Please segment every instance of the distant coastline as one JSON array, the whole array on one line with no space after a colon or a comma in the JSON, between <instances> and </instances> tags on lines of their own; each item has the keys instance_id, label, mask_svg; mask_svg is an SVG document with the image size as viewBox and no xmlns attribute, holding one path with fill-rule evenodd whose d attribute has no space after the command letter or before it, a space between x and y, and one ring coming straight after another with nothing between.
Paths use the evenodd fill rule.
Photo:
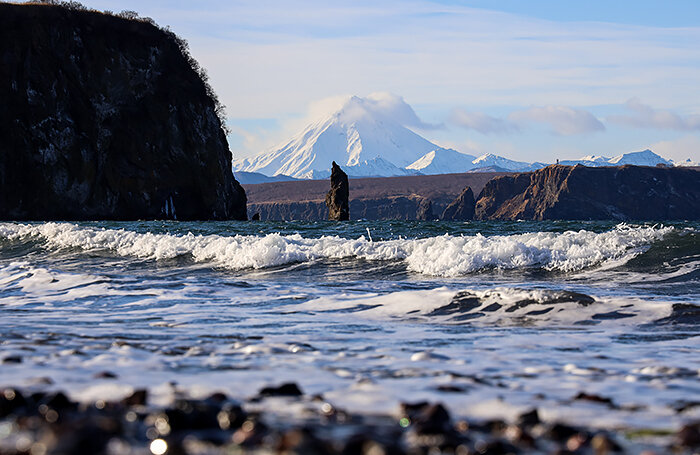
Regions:
<instances>
[{"instance_id":1,"label":"distant coastline","mask_svg":"<svg viewBox=\"0 0 700 455\"><path fill-rule=\"evenodd\" d=\"M350 178L350 219L385 220L391 219L404 220L426 219L419 216L421 205L429 201L432 206L432 219L439 219L443 211L466 187L470 187L477 199L483 188L494 178L504 176L529 175L533 173L493 172L363 178ZM299 180L292 181L252 184L243 184L248 198L248 216L259 212L262 220L273 220L284 221L297 220L314 221L325 220L327 216L324 199L328 186L328 180ZM700 167L666 168L658 168L639 166L623 166L627 168L647 169L654 173L668 173L673 176L696 171L693 188L686 189L700 195ZM581 166L586 169L597 170L596 175L605 175L605 169L615 170L623 167L604 167L588 168ZM621 194L620 200L634 195L635 193ZM557 166L565 169L571 166Z\"/></svg>"}]
</instances>

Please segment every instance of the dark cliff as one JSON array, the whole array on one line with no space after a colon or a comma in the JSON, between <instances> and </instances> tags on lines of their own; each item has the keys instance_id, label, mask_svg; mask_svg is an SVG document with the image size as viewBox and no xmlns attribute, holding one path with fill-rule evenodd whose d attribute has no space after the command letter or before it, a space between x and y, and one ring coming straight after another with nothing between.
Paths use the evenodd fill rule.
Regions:
<instances>
[{"instance_id":1,"label":"dark cliff","mask_svg":"<svg viewBox=\"0 0 700 455\"><path fill-rule=\"evenodd\" d=\"M180 39L146 21L131 20L91 11L73 10L51 5L20 5L0 3L0 172L0 219L27 220L73 219L246 219L246 194L231 173L231 155L218 113L220 107Z\"/></svg>"},{"instance_id":2,"label":"dark cliff","mask_svg":"<svg viewBox=\"0 0 700 455\"><path fill-rule=\"evenodd\" d=\"M428 205L432 210L432 214L440 215L467 185L477 194L491 178L503 173L465 173L461 174L430 175L372 178L354 178L349 180L351 199L349 205L351 219L384 220L416 220L422 218L429 218ZM262 220L311 220L318 221L327 219L327 210L324 199L328 189L328 180L301 180L295 181L255 184L244 184L248 198L248 212L250 216L259 211Z\"/></svg>"},{"instance_id":3,"label":"dark cliff","mask_svg":"<svg viewBox=\"0 0 700 455\"><path fill-rule=\"evenodd\" d=\"M529 174L498 177L487 183L479 196L476 206L476 219L520 219L543 220L549 219L590 220L608 219L619 220L700 220L700 172L693 169L631 166L594 168L581 166L552 165Z\"/></svg>"},{"instance_id":4,"label":"dark cliff","mask_svg":"<svg viewBox=\"0 0 700 455\"><path fill-rule=\"evenodd\" d=\"M326 197L325 202L328 209L328 219L336 221L345 221L349 220L349 184L347 175L333 160L330 180L331 188Z\"/></svg>"},{"instance_id":5,"label":"dark cliff","mask_svg":"<svg viewBox=\"0 0 700 455\"><path fill-rule=\"evenodd\" d=\"M471 220L474 218L475 208L475 199L471 187L467 186L457 198L445 208L441 217L444 220Z\"/></svg>"}]
</instances>

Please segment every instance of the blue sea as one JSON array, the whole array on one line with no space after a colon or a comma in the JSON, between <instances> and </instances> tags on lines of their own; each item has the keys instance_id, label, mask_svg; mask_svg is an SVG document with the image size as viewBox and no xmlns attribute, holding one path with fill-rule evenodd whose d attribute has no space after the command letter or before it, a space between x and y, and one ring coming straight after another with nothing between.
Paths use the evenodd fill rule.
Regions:
<instances>
[{"instance_id":1,"label":"blue sea","mask_svg":"<svg viewBox=\"0 0 700 455\"><path fill-rule=\"evenodd\" d=\"M164 403L182 391L196 397L219 391L244 400L265 386L294 382L308 395L320 394L336 406L363 413L396 414L401 401L443 402L456 417L509 419L536 406L543 421L560 421L602 428L674 430L699 417L700 365L700 223L528 222L439 222L353 221L349 222L150 222L0 223L0 386L63 390L79 401L124 397L137 388L148 388L153 401ZM605 398L605 402L575 398L581 394ZM279 414L297 412L287 407L270 410Z\"/></svg>"}]
</instances>

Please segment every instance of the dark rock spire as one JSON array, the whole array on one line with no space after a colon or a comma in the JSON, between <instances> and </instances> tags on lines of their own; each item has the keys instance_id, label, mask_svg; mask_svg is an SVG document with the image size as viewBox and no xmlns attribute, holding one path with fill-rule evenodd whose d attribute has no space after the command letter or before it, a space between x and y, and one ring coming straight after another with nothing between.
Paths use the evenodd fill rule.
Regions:
<instances>
[{"instance_id":1,"label":"dark rock spire","mask_svg":"<svg viewBox=\"0 0 700 455\"><path fill-rule=\"evenodd\" d=\"M331 188L326 197L326 204L329 213L328 220L343 221L349 220L349 186L347 174L333 161L332 166L332 170L330 179L331 183Z\"/></svg>"}]
</instances>

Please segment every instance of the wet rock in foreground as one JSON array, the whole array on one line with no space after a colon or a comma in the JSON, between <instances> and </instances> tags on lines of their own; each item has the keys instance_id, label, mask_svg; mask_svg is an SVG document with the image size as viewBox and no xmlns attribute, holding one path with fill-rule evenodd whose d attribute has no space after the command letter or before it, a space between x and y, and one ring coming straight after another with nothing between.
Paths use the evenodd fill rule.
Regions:
<instances>
[{"instance_id":1,"label":"wet rock in foreground","mask_svg":"<svg viewBox=\"0 0 700 455\"><path fill-rule=\"evenodd\" d=\"M297 384L289 383L276 387L267 387L249 401L241 403L220 392L200 400L179 395L169 407L157 407L149 404L146 390L138 390L125 399L113 402L102 400L89 404L74 402L61 392L32 392L9 388L0 392L0 454L100 454L113 455L126 453L201 454L253 453L258 454L418 455L439 454L539 454L566 453L599 455L618 453L668 453L690 454L700 446L700 423L688 424L669 437L666 445L635 445L617 434L560 423L543 423L536 408L525 412L511 424L504 421L453 420L449 410L441 403L419 402L402 403L398 417L348 413L317 397L303 395ZM260 404L268 400L284 407L285 402L304 409L297 417L281 416L272 411L260 411Z\"/></svg>"}]
</instances>

